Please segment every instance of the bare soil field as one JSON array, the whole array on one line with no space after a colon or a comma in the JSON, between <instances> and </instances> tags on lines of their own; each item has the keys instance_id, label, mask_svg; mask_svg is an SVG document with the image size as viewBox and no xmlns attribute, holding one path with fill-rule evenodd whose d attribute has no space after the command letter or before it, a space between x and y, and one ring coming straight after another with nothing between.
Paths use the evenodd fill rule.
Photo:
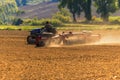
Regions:
<instances>
[{"instance_id":1,"label":"bare soil field","mask_svg":"<svg viewBox=\"0 0 120 80\"><path fill-rule=\"evenodd\" d=\"M95 33L100 33L102 36L101 40L98 42L91 44L72 46L46 47L35 48L35 46L26 44L26 37L29 33L26 31L7 31L1 30L0 33L0 80L120 80L120 44L120 31L118 30L108 30L92 31Z\"/></svg>"}]
</instances>

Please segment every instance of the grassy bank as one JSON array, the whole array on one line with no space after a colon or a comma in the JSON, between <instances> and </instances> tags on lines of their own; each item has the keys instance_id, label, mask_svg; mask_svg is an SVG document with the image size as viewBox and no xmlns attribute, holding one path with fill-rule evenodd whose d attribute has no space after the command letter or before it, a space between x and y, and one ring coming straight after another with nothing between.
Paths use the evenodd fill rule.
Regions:
<instances>
[{"instance_id":1,"label":"grassy bank","mask_svg":"<svg viewBox=\"0 0 120 80\"><path fill-rule=\"evenodd\" d=\"M78 24L64 24L63 26L55 27L59 30L116 30L120 29L120 25L113 25L103 24L97 25L99 24L80 24L76 23ZM42 26L20 26L6 25L0 25L0 30L19 30L17 29L24 30L28 30L44 27Z\"/></svg>"}]
</instances>

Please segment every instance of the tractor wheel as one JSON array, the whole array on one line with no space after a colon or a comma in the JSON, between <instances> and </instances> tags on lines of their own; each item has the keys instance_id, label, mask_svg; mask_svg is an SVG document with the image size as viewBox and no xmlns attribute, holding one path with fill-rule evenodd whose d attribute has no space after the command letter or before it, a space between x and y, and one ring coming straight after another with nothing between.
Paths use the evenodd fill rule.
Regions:
<instances>
[{"instance_id":1,"label":"tractor wheel","mask_svg":"<svg viewBox=\"0 0 120 80\"><path fill-rule=\"evenodd\" d=\"M45 46L45 42L44 41L40 41L37 45L36 43L36 47L44 47Z\"/></svg>"},{"instance_id":2,"label":"tractor wheel","mask_svg":"<svg viewBox=\"0 0 120 80\"><path fill-rule=\"evenodd\" d=\"M30 44L34 44L35 42L35 38L32 36L28 36L27 39L27 43Z\"/></svg>"}]
</instances>

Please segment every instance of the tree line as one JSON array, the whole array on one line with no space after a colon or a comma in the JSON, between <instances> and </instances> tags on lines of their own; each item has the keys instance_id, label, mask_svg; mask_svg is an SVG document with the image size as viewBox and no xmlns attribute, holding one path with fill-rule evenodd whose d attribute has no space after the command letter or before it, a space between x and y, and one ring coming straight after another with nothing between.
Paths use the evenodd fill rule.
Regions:
<instances>
[{"instance_id":1,"label":"tree line","mask_svg":"<svg viewBox=\"0 0 120 80\"><path fill-rule=\"evenodd\" d=\"M104 22L105 21L109 21L109 17L111 13L115 13L118 9L119 11L120 5L120 0L59 0L60 4L59 5L60 10L62 8L68 8L70 12L71 14L72 12L73 21L76 22L77 21L76 17L81 15L82 12L84 12L86 20L89 21L93 20L92 19L92 11L91 6L95 6L97 8L96 12L100 15Z\"/></svg>"},{"instance_id":2,"label":"tree line","mask_svg":"<svg viewBox=\"0 0 120 80\"><path fill-rule=\"evenodd\" d=\"M20 6L24 6L31 2L33 5L37 3L39 3L47 1L57 2L59 0L15 0L17 4L18 8Z\"/></svg>"},{"instance_id":3,"label":"tree line","mask_svg":"<svg viewBox=\"0 0 120 80\"><path fill-rule=\"evenodd\" d=\"M18 10L17 5L16 7L16 2L13 0L9 1L9 2L5 0L1 1L0 2L0 24L4 24L11 23L13 21L11 20L15 18L13 17L16 13Z\"/></svg>"}]
</instances>

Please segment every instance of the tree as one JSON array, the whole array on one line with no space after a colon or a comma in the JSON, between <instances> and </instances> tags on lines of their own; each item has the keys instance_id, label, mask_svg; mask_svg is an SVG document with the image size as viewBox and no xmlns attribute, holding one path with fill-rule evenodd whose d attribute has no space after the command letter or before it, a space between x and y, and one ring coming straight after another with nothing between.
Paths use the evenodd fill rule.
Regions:
<instances>
[{"instance_id":1,"label":"tree","mask_svg":"<svg viewBox=\"0 0 120 80\"><path fill-rule=\"evenodd\" d=\"M103 20L104 21L109 21L109 19L110 13L114 13L117 9L118 4L117 6L116 4L116 0L94 0L97 8L97 13L101 15L101 17Z\"/></svg>"},{"instance_id":2,"label":"tree","mask_svg":"<svg viewBox=\"0 0 120 80\"><path fill-rule=\"evenodd\" d=\"M89 22L92 18L91 10L92 0L60 0L60 6L65 7L67 7L69 9L73 16L73 21L76 21L76 15L80 15L83 10L85 14L85 17Z\"/></svg>"},{"instance_id":3,"label":"tree","mask_svg":"<svg viewBox=\"0 0 120 80\"><path fill-rule=\"evenodd\" d=\"M18 16L19 16L26 13L24 12L26 11L19 10L16 12L17 17Z\"/></svg>"},{"instance_id":4,"label":"tree","mask_svg":"<svg viewBox=\"0 0 120 80\"><path fill-rule=\"evenodd\" d=\"M27 0L15 0L17 4L17 6L23 6L27 4Z\"/></svg>"},{"instance_id":5,"label":"tree","mask_svg":"<svg viewBox=\"0 0 120 80\"><path fill-rule=\"evenodd\" d=\"M27 0L22 0L22 2L21 2L23 6L27 4Z\"/></svg>"},{"instance_id":6,"label":"tree","mask_svg":"<svg viewBox=\"0 0 120 80\"><path fill-rule=\"evenodd\" d=\"M73 18L73 21L76 22L77 21L76 16L76 15L80 15L80 14L82 10L80 4L78 4L79 2L79 0L60 0L60 3L59 8L63 8L67 7L72 14Z\"/></svg>"},{"instance_id":7,"label":"tree","mask_svg":"<svg viewBox=\"0 0 120 80\"><path fill-rule=\"evenodd\" d=\"M53 2L58 2L58 0L50 0Z\"/></svg>"},{"instance_id":8,"label":"tree","mask_svg":"<svg viewBox=\"0 0 120 80\"><path fill-rule=\"evenodd\" d=\"M118 2L118 6L120 7L120 0L116 1Z\"/></svg>"},{"instance_id":9,"label":"tree","mask_svg":"<svg viewBox=\"0 0 120 80\"><path fill-rule=\"evenodd\" d=\"M21 6L21 5L19 0L16 0L17 6Z\"/></svg>"},{"instance_id":10,"label":"tree","mask_svg":"<svg viewBox=\"0 0 120 80\"><path fill-rule=\"evenodd\" d=\"M23 23L23 20L19 18L18 18L14 19L14 20L12 24L13 25L19 25Z\"/></svg>"},{"instance_id":11,"label":"tree","mask_svg":"<svg viewBox=\"0 0 120 80\"><path fill-rule=\"evenodd\" d=\"M92 0L78 0L80 5L81 5L82 9L83 10L85 14L85 17L89 22L92 18L91 10Z\"/></svg>"},{"instance_id":12,"label":"tree","mask_svg":"<svg viewBox=\"0 0 120 80\"><path fill-rule=\"evenodd\" d=\"M63 8L59 11L54 15L53 14L53 19L57 19L64 23L67 23L71 21L71 15L68 9Z\"/></svg>"},{"instance_id":13,"label":"tree","mask_svg":"<svg viewBox=\"0 0 120 80\"><path fill-rule=\"evenodd\" d=\"M11 23L12 19L13 21L14 16L16 13L18 9L17 5L16 4L15 0L7 1L9 0L0 0L0 5L1 3L0 10L0 23L4 24L8 24Z\"/></svg>"}]
</instances>

